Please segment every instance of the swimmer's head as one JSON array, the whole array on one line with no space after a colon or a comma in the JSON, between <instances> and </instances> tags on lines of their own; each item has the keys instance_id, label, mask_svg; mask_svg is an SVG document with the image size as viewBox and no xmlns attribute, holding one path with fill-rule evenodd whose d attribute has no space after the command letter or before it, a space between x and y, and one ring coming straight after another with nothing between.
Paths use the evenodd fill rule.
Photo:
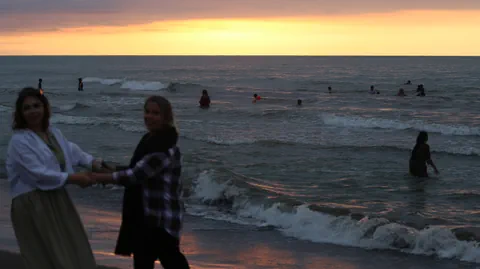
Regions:
<instances>
[{"instance_id":1,"label":"swimmer's head","mask_svg":"<svg viewBox=\"0 0 480 269\"><path fill-rule=\"evenodd\" d=\"M297 105L302 105L302 100L300 99L297 100Z\"/></svg>"},{"instance_id":2,"label":"swimmer's head","mask_svg":"<svg viewBox=\"0 0 480 269\"><path fill-rule=\"evenodd\" d=\"M255 94L252 96L256 98L256 97L259 95Z\"/></svg>"},{"instance_id":3,"label":"swimmer's head","mask_svg":"<svg viewBox=\"0 0 480 269\"><path fill-rule=\"evenodd\" d=\"M44 81L40 78L39 81L40 82Z\"/></svg>"},{"instance_id":4,"label":"swimmer's head","mask_svg":"<svg viewBox=\"0 0 480 269\"><path fill-rule=\"evenodd\" d=\"M206 89L205 88L202 92L202 95L208 95L208 93Z\"/></svg>"}]
</instances>

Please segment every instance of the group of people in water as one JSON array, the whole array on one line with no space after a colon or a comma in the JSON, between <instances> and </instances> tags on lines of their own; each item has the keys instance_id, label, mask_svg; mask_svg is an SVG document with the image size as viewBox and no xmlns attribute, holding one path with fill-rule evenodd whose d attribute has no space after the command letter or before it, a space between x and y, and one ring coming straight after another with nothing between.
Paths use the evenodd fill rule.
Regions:
<instances>
[{"instance_id":1,"label":"group of people in water","mask_svg":"<svg viewBox=\"0 0 480 269\"><path fill-rule=\"evenodd\" d=\"M210 107L211 102L210 97L207 90L203 88L201 97L199 103L200 108L202 108L206 109ZM426 96L425 91L424 85L422 84L421 84L417 86L416 92L416 96ZM262 97L256 93L254 95L253 93L252 103L256 103L261 100L262 100ZM372 85L371 84L369 93L372 94L380 94L380 92L376 89L374 85ZM400 88L396 96L407 96L404 89ZM301 106L303 102L302 101L301 99L297 99L297 106ZM328 86L328 92L330 95L333 91L332 86ZM409 79L405 84L406 85L412 85L412 83Z\"/></svg>"},{"instance_id":2,"label":"group of people in water","mask_svg":"<svg viewBox=\"0 0 480 269\"><path fill-rule=\"evenodd\" d=\"M423 84L419 84L417 87L416 92L416 96L420 96L421 97L426 96L425 91L424 85ZM397 96L407 96L404 89L402 88L400 88L397 94ZM410 85L412 84L410 80L404 85Z\"/></svg>"},{"instance_id":3,"label":"group of people in water","mask_svg":"<svg viewBox=\"0 0 480 269\"><path fill-rule=\"evenodd\" d=\"M83 79L82 78L78 78L78 91L83 91L84 89ZM38 82L38 86L37 88L41 90L43 93L43 85L42 87L43 79L41 78L39 78Z\"/></svg>"}]
</instances>

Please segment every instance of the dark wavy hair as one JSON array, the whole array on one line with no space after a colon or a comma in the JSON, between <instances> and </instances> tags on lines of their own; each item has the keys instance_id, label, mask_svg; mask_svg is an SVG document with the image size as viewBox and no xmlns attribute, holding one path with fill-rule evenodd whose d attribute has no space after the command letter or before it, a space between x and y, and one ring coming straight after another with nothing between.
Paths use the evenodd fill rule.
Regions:
<instances>
[{"instance_id":1,"label":"dark wavy hair","mask_svg":"<svg viewBox=\"0 0 480 269\"><path fill-rule=\"evenodd\" d=\"M417 137L416 142L417 145L424 144L428 141L428 133L424 131L422 131L420 132L419 133Z\"/></svg>"},{"instance_id":2,"label":"dark wavy hair","mask_svg":"<svg viewBox=\"0 0 480 269\"><path fill-rule=\"evenodd\" d=\"M26 87L21 90L16 100L14 117L12 127L15 130L22 129L26 129L28 126L23 114L23 103L27 97L34 97L38 99L43 103L44 109L44 117L42 120L42 129L47 130L49 126L50 122L49 122L51 114L51 110L49 102L41 90L31 87Z\"/></svg>"}]
</instances>

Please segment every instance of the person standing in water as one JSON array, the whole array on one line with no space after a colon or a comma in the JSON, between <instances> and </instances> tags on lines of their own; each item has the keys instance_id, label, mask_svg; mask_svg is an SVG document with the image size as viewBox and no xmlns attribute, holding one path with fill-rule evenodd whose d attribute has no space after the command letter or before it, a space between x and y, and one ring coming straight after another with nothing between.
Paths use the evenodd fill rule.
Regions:
<instances>
[{"instance_id":1,"label":"person standing in water","mask_svg":"<svg viewBox=\"0 0 480 269\"><path fill-rule=\"evenodd\" d=\"M83 83L82 78L79 78L78 81L78 91L83 91Z\"/></svg>"},{"instance_id":2,"label":"person standing in water","mask_svg":"<svg viewBox=\"0 0 480 269\"><path fill-rule=\"evenodd\" d=\"M40 78L38 82L38 88L39 90L43 90L42 85L43 80Z\"/></svg>"},{"instance_id":3,"label":"person standing in water","mask_svg":"<svg viewBox=\"0 0 480 269\"><path fill-rule=\"evenodd\" d=\"M436 174L440 174L437 168L433 162L431 158L430 149L427 143L428 139L428 135L426 131L421 131L417 137L416 144L413 149L411 155L409 166L409 171L411 175L418 177L428 177L427 168L427 164L433 167Z\"/></svg>"},{"instance_id":4,"label":"person standing in water","mask_svg":"<svg viewBox=\"0 0 480 269\"><path fill-rule=\"evenodd\" d=\"M202 92L202 95L200 101L199 100L200 107L205 109L210 107L210 102L211 104L210 98L206 89L205 88Z\"/></svg>"},{"instance_id":5,"label":"person standing in water","mask_svg":"<svg viewBox=\"0 0 480 269\"><path fill-rule=\"evenodd\" d=\"M255 93L253 96L252 103L256 103L257 101L261 100L261 97L257 94Z\"/></svg>"},{"instance_id":6,"label":"person standing in water","mask_svg":"<svg viewBox=\"0 0 480 269\"><path fill-rule=\"evenodd\" d=\"M332 88L330 85L328 88L328 93L331 94L332 92Z\"/></svg>"},{"instance_id":7,"label":"person standing in water","mask_svg":"<svg viewBox=\"0 0 480 269\"><path fill-rule=\"evenodd\" d=\"M422 97L426 95L425 93L425 89L423 84L419 84L421 85L418 85L416 92L417 92L417 96L422 96Z\"/></svg>"}]
</instances>

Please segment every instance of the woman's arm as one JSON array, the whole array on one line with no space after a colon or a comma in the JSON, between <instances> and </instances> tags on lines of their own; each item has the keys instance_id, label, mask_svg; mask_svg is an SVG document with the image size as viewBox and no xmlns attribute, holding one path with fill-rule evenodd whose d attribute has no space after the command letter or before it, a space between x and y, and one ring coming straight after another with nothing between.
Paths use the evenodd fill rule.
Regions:
<instances>
[{"instance_id":1,"label":"woman's arm","mask_svg":"<svg viewBox=\"0 0 480 269\"><path fill-rule=\"evenodd\" d=\"M23 181L27 184L42 190L51 190L59 188L68 183L84 186L89 185L89 179L86 175L81 173L73 174L69 174L64 172L60 172L46 166L43 161L39 158L39 154L27 144L27 142L20 137L13 137L9 146L7 156L7 164L12 166L10 169L15 169L22 181Z\"/></svg>"},{"instance_id":2,"label":"woman's arm","mask_svg":"<svg viewBox=\"0 0 480 269\"><path fill-rule=\"evenodd\" d=\"M161 171L166 167L170 165L172 161L172 155L175 154L176 148L171 148L168 154L164 153L155 153L147 155L142 159L132 168L116 172L109 174L105 174L93 173L90 175L92 179L98 183L109 184L134 185L142 182L154 176Z\"/></svg>"},{"instance_id":3,"label":"woman's arm","mask_svg":"<svg viewBox=\"0 0 480 269\"><path fill-rule=\"evenodd\" d=\"M439 172L436 166L432 160L431 157L430 149L428 145L427 146L426 144L424 149L426 154L426 163L430 165L434 170L436 174L439 174Z\"/></svg>"},{"instance_id":4,"label":"woman's arm","mask_svg":"<svg viewBox=\"0 0 480 269\"><path fill-rule=\"evenodd\" d=\"M66 142L71 154L72 165L74 166L79 165L77 166L82 166L93 170L97 170L101 168L101 159L96 159L91 155L85 152L76 144L65 139Z\"/></svg>"},{"instance_id":5,"label":"woman's arm","mask_svg":"<svg viewBox=\"0 0 480 269\"><path fill-rule=\"evenodd\" d=\"M436 166L432 160L430 159L426 161L428 165L429 164L433 168L436 174L439 174L439 172Z\"/></svg>"}]
</instances>

